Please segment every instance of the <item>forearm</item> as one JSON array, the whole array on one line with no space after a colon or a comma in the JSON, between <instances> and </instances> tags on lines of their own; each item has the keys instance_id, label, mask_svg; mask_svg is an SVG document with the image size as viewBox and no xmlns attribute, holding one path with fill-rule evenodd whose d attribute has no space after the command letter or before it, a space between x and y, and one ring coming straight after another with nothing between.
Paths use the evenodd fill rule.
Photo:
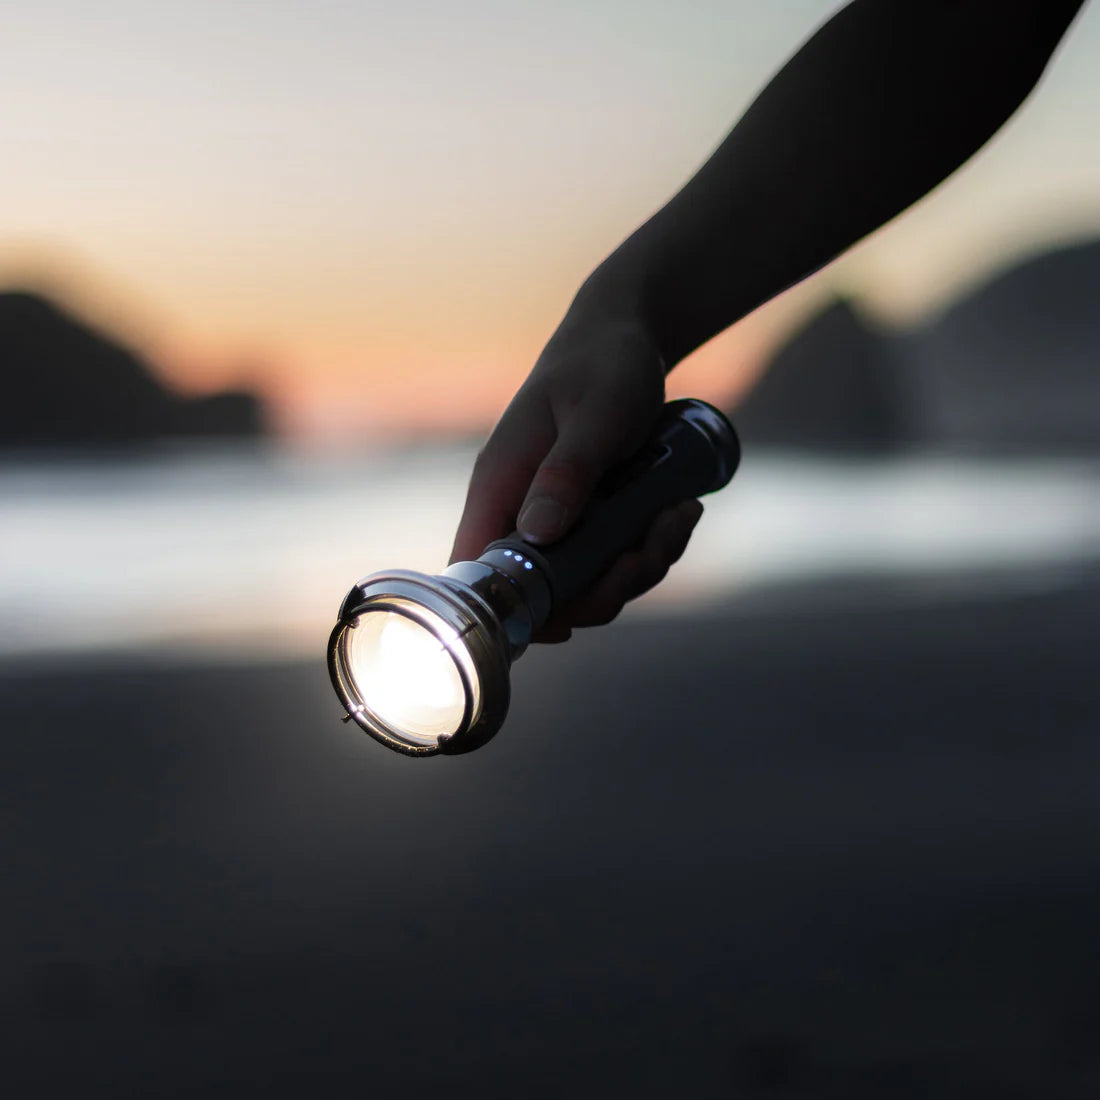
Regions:
<instances>
[{"instance_id":1,"label":"forearm","mask_svg":"<svg viewBox=\"0 0 1100 1100\"><path fill-rule=\"evenodd\" d=\"M754 308L815 271L928 192L978 150L1016 110L1034 86L1083 0L855 0L824 25L770 82L716 152L679 193L609 257L586 282L575 305L631 311L644 320L669 367Z\"/></svg>"}]
</instances>

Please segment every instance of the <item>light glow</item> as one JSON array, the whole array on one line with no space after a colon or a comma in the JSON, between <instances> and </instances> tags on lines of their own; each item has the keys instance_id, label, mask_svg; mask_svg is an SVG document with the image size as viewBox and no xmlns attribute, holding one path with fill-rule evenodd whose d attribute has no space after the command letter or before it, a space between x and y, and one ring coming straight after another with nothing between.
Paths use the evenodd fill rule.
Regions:
<instances>
[{"instance_id":1,"label":"light glow","mask_svg":"<svg viewBox=\"0 0 1100 1100\"><path fill-rule=\"evenodd\" d=\"M466 710L466 690L456 661L448 646L459 644L456 632L434 616L430 627L398 611L367 611L349 634L347 648L348 670L358 694L369 710L403 739L414 745L433 745L459 731Z\"/></svg>"}]
</instances>

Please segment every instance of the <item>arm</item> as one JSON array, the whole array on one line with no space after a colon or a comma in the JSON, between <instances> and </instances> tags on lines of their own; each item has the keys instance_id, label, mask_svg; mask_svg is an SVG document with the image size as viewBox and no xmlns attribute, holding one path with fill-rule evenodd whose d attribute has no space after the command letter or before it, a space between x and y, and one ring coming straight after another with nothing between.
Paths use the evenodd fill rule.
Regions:
<instances>
[{"instance_id":1,"label":"arm","mask_svg":"<svg viewBox=\"0 0 1100 1100\"><path fill-rule=\"evenodd\" d=\"M1084 0L855 0L824 25L771 81L715 153L678 194L610 256L590 278L581 296L594 295L600 307L635 312L650 327L669 367L759 305L820 268L930 191L984 145L1019 107L1034 86Z\"/></svg>"},{"instance_id":2,"label":"arm","mask_svg":"<svg viewBox=\"0 0 1100 1100\"><path fill-rule=\"evenodd\" d=\"M1018 108L1035 84L1084 0L853 0L821 28L774 77L709 160L679 193L591 273L477 459L453 555L469 558L516 525L531 542L551 542L571 527L603 472L642 444L663 404L665 371L702 343L789 286L812 273L932 189L981 147ZM552 623L543 640L567 638L570 626L609 622L628 600L657 583L683 550L702 509L692 502L659 518L644 545L623 558L590 594Z\"/></svg>"}]
</instances>

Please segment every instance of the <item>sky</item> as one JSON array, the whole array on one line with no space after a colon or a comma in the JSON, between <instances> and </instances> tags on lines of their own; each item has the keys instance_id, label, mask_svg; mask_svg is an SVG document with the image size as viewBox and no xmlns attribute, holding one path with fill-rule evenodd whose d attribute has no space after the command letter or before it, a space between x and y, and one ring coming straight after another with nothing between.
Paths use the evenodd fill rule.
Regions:
<instances>
[{"instance_id":1,"label":"sky","mask_svg":"<svg viewBox=\"0 0 1100 1100\"><path fill-rule=\"evenodd\" d=\"M676 4L643 0L330 2L104 2L41 0L15 8L1 0L5 29L0 48L0 146L4 151L0 212L0 285L40 287L153 357L167 381L191 393L244 384L267 396L284 431L305 438L371 438L424 430L480 430L492 423L529 369L584 276L698 167L780 64L840 4L818 0L706 0ZM743 386L784 332L831 293L851 293L871 314L899 324L921 317L1017 254L1100 230L1100 10L1090 4L1075 25L1035 95L1002 133L949 183L817 277L741 323L676 369L669 391L725 400Z\"/></svg>"}]
</instances>

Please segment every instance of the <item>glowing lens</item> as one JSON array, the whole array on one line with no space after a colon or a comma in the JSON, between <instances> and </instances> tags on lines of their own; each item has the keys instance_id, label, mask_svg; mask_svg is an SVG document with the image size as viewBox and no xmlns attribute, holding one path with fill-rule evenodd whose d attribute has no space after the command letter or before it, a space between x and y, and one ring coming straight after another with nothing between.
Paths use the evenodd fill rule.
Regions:
<instances>
[{"instance_id":1,"label":"glowing lens","mask_svg":"<svg viewBox=\"0 0 1100 1100\"><path fill-rule=\"evenodd\" d=\"M447 645L460 645L454 630L441 621L433 623L438 633L409 616L388 610L364 612L355 628L345 634L347 668L356 690L366 707L403 739L414 745L435 745L440 738L455 734L461 726L466 708L466 690L454 655Z\"/></svg>"}]
</instances>

